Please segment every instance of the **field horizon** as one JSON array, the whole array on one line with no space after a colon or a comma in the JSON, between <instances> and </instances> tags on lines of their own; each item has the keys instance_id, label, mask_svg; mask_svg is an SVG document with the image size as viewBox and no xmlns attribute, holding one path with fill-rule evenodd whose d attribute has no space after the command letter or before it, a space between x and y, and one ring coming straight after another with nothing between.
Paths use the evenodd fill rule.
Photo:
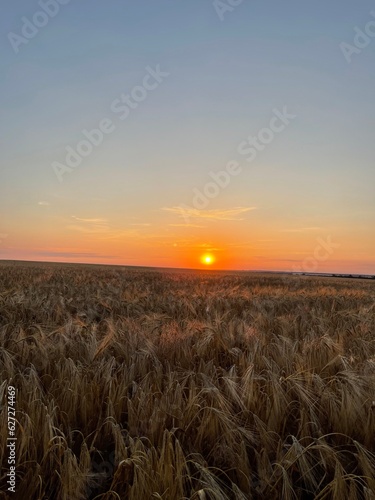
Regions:
<instances>
[{"instance_id":1,"label":"field horizon","mask_svg":"<svg viewBox=\"0 0 375 500\"><path fill-rule=\"evenodd\" d=\"M33 265L37 264L54 265L89 266L122 268L132 270L156 271L181 272L193 272L231 274L238 274L248 273L272 275L286 275L290 276L295 275L317 277L326 277L364 279L375 279L375 274L357 273L318 272L296 271L258 269L227 269L174 267L148 266L120 264L93 263L77 262L29 260L11 259L0 259L0 264L8 264L12 265L16 264Z\"/></svg>"}]
</instances>

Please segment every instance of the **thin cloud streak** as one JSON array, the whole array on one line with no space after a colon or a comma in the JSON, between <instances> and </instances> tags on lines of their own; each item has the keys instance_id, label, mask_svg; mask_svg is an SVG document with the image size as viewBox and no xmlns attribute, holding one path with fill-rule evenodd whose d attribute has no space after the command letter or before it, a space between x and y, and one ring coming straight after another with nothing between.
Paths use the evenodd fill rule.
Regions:
<instances>
[{"instance_id":1,"label":"thin cloud streak","mask_svg":"<svg viewBox=\"0 0 375 500\"><path fill-rule=\"evenodd\" d=\"M81 218L74 216L72 216L72 218L78 221L93 224L102 224L107 223L107 219L101 218Z\"/></svg>"},{"instance_id":2,"label":"thin cloud streak","mask_svg":"<svg viewBox=\"0 0 375 500\"><path fill-rule=\"evenodd\" d=\"M75 257L81 258L85 257L94 258L118 258L118 255L105 255L100 253L90 252L73 252L65 251L67 252L47 251L39 251L37 252L33 252L33 255L48 257L58 257L77 258Z\"/></svg>"},{"instance_id":3,"label":"thin cloud streak","mask_svg":"<svg viewBox=\"0 0 375 500\"><path fill-rule=\"evenodd\" d=\"M322 228L320 227L305 227L301 228L295 228L279 230L282 232L288 232L292 233L297 232L307 232L311 231L322 230Z\"/></svg>"},{"instance_id":4,"label":"thin cloud streak","mask_svg":"<svg viewBox=\"0 0 375 500\"><path fill-rule=\"evenodd\" d=\"M81 224L67 224L66 229L80 232L88 234L94 234L107 233L111 231L111 229L105 218L82 218L74 216L70 217L75 220L73 221L77 221Z\"/></svg>"},{"instance_id":5,"label":"thin cloud streak","mask_svg":"<svg viewBox=\"0 0 375 500\"><path fill-rule=\"evenodd\" d=\"M101 233L105 233L110 231L109 227L105 225L92 225L88 227L72 224L73 225L68 225L67 224L66 229L80 232L85 233L92 234Z\"/></svg>"},{"instance_id":6,"label":"thin cloud streak","mask_svg":"<svg viewBox=\"0 0 375 500\"><path fill-rule=\"evenodd\" d=\"M191 208L185 208L178 206L173 207L163 207L162 210L170 212L175 214L183 218L188 217L200 219L217 220L234 221L243 220L243 219L235 217L239 215L256 209L256 207L236 207L229 209L218 209L202 210Z\"/></svg>"},{"instance_id":7,"label":"thin cloud streak","mask_svg":"<svg viewBox=\"0 0 375 500\"><path fill-rule=\"evenodd\" d=\"M191 224L187 223L188 224L168 224L169 226L176 227L188 227L203 228L207 226L204 226L195 224Z\"/></svg>"}]
</instances>

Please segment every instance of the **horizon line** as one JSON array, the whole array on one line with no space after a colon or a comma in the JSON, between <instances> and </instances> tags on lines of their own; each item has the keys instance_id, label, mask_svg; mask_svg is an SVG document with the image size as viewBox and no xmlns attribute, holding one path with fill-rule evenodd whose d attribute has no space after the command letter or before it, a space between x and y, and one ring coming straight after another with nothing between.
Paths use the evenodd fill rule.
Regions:
<instances>
[{"instance_id":1,"label":"horizon line","mask_svg":"<svg viewBox=\"0 0 375 500\"><path fill-rule=\"evenodd\" d=\"M117 267L140 268L144 269L165 270L190 271L201 271L228 273L259 273L280 274L284 274L300 276L310 276L333 277L340 277L368 279L375 279L375 274L357 273L319 272L297 271L287 270L243 269L224 269L202 268L169 267L155 266L120 264L92 263L82 262L52 261L33 260L13 259L0 259L0 263L5 262L11 263L15 262L37 264L58 264L98 266Z\"/></svg>"}]
</instances>

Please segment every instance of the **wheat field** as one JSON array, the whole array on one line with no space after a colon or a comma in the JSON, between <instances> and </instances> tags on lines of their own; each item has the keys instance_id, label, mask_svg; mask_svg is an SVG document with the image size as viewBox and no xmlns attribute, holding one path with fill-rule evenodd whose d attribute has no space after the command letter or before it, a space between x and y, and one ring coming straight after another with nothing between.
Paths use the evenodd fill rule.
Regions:
<instances>
[{"instance_id":1,"label":"wheat field","mask_svg":"<svg viewBox=\"0 0 375 500\"><path fill-rule=\"evenodd\" d=\"M0 266L0 456L1 462L0 497L24 500L145 499L239 499L333 499L338 500L375 499L375 285L373 281L270 274L163 270L122 267L58 264L2 262ZM16 387L17 448L16 493L7 493L7 419L5 404L7 386Z\"/></svg>"}]
</instances>

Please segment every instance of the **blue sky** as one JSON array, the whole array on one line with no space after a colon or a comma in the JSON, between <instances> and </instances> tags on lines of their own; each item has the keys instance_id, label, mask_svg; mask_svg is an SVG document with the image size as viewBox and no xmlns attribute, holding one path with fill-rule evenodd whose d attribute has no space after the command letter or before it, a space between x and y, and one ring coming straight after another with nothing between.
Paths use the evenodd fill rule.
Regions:
<instances>
[{"instance_id":1,"label":"blue sky","mask_svg":"<svg viewBox=\"0 0 375 500\"><path fill-rule=\"evenodd\" d=\"M0 22L1 48L1 138L0 211L0 258L20 258L61 260L61 254L72 260L193 267L202 247L216 253L221 267L290 269L290 262L300 265L315 252L317 238L332 235L342 246L316 268L375 273L374 231L375 213L374 180L375 38L347 63L339 43L353 43L355 26L362 28L372 19L373 2L334 1L309 3L244 1L220 20L212 1L74 1L59 6L59 13L15 54L8 37L9 33L21 34L24 16L30 20L41 9L38 2L21 0L4 7ZM210 179L209 172L222 170L231 159L241 162L242 172L205 207L211 214L195 212L194 220L186 223L172 207L193 204L193 188L201 190ZM84 137L81 130L97 128L102 119L110 117L116 129L60 183L50 164L65 161L67 146L75 147ZM275 109L286 107L296 118L249 164L237 152L238 144L268 125ZM123 122L110 108L113 101L142 83L147 67L157 68L169 74ZM231 221L224 221L217 216L238 206L249 210Z\"/></svg>"}]
</instances>

